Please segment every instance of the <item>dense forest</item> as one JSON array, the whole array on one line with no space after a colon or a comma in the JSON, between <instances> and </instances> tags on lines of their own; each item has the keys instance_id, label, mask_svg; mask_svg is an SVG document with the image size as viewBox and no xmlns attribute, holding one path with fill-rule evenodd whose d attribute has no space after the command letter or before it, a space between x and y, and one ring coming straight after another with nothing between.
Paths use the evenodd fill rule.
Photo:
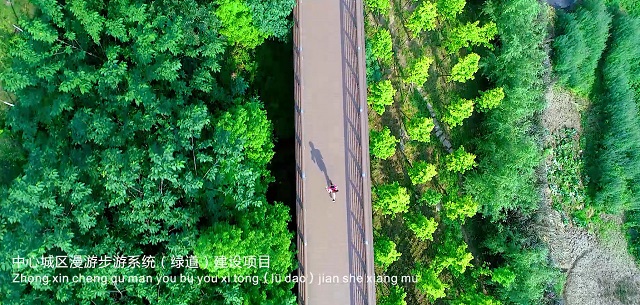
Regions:
<instances>
[{"instance_id":1,"label":"dense forest","mask_svg":"<svg viewBox=\"0 0 640 305\"><path fill-rule=\"evenodd\" d=\"M287 40L290 34L290 15L295 1L228 0L216 1L33 1L3 7L2 50L0 81L2 85L2 175L0 190L0 303L5 304L227 304L294 304L293 284L276 284L181 282L97 282L80 285L73 283L13 283L12 274L60 276L102 276L111 280L126 276L188 276L261 275L268 271L286 275L294 270L292 234L287 228L292 216L284 203L267 201L266 190L274 179L267 166L274 156L273 126L253 82L262 69L256 59L256 49L268 39ZM65 256L79 268L53 268L46 263ZM229 258L228 264L219 264L213 254ZM96 263L114 268L91 268ZM261 256L268 256L266 267Z\"/></svg>"}]
</instances>

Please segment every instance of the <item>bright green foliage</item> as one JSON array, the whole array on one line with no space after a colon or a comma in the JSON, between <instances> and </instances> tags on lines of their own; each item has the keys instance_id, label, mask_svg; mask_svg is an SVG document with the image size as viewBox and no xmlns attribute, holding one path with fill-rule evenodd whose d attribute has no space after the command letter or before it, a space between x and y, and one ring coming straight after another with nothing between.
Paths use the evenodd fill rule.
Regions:
<instances>
[{"instance_id":1,"label":"bright green foliage","mask_svg":"<svg viewBox=\"0 0 640 305\"><path fill-rule=\"evenodd\" d=\"M377 114L382 115L385 111L385 107L393 104L396 91L391 82L391 80L385 80L372 84L369 88L368 100L368 104Z\"/></svg>"},{"instance_id":2,"label":"bright green foliage","mask_svg":"<svg viewBox=\"0 0 640 305\"><path fill-rule=\"evenodd\" d=\"M232 42L247 48L252 49L263 42L267 35L259 30L254 24L251 10L245 1L241 0L218 0L220 7L215 11L217 16L222 24L221 34L225 35Z\"/></svg>"},{"instance_id":3,"label":"bright green foliage","mask_svg":"<svg viewBox=\"0 0 640 305\"><path fill-rule=\"evenodd\" d=\"M265 204L250 210L238 219L238 223L234 225L224 222L217 222L199 237L194 252L197 257L214 263L216 256L224 256L230 259L238 256L243 257L248 256L269 255L269 268L237 268L232 261L227 262L228 268L221 268L211 263L206 266L208 271L213 275L221 276L246 275L257 275L262 276L269 271L279 274L286 274L292 271L293 261L293 253L291 247L292 233L288 231L287 225L290 218L288 207L280 203L274 204Z\"/></svg>"},{"instance_id":4,"label":"bright green foliage","mask_svg":"<svg viewBox=\"0 0 640 305\"><path fill-rule=\"evenodd\" d=\"M391 285L389 288L389 294L381 296L377 304L384 305L405 305L407 304L405 300L407 294L404 289L404 287L395 285Z\"/></svg>"},{"instance_id":5,"label":"bright green foliage","mask_svg":"<svg viewBox=\"0 0 640 305\"><path fill-rule=\"evenodd\" d=\"M448 170L459 173L463 173L468 170L472 168L476 165L475 160L476 156L474 154L466 152L463 146L461 146L452 153L446 156L445 159L446 166Z\"/></svg>"},{"instance_id":6,"label":"bright green foliage","mask_svg":"<svg viewBox=\"0 0 640 305\"><path fill-rule=\"evenodd\" d=\"M640 2L633 0L619 0L620 5L622 9L623 9L631 15L635 17L639 17L640 15Z\"/></svg>"},{"instance_id":7,"label":"bright green foliage","mask_svg":"<svg viewBox=\"0 0 640 305\"><path fill-rule=\"evenodd\" d=\"M466 191L479 201L483 214L495 220L504 217L507 210L516 209L524 213L537 209L539 204L539 192L536 188L535 169L540 165L541 151L536 142L537 138L530 133L533 124L537 124L535 112L544 108L542 76L546 54L542 46L546 35L546 23L541 21L539 17L545 14L542 6L537 0L516 0L498 1L492 0L487 2L486 11L495 22L500 36L500 45L488 59L488 76L497 86L504 88L505 96L500 106L485 114L475 151L478 155L478 171L467 176L465 184Z\"/></svg>"},{"instance_id":8,"label":"bright green foliage","mask_svg":"<svg viewBox=\"0 0 640 305\"><path fill-rule=\"evenodd\" d=\"M393 56L393 45L391 35L388 29L377 29L375 33L369 38L370 43L367 47L371 48L372 55L382 62L386 63L390 62Z\"/></svg>"},{"instance_id":9,"label":"bright green foliage","mask_svg":"<svg viewBox=\"0 0 640 305\"><path fill-rule=\"evenodd\" d=\"M418 116L414 116L407 122L406 126L407 132L410 138L415 141L422 142L426 143L430 141L430 137L431 133L435 126L433 119L429 117Z\"/></svg>"},{"instance_id":10,"label":"bright green foliage","mask_svg":"<svg viewBox=\"0 0 640 305\"><path fill-rule=\"evenodd\" d=\"M424 184L428 182L437 175L436 166L425 161L416 161L408 170L408 174L413 184L416 185Z\"/></svg>"},{"instance_id":11,"label":"bright green foliage","mask_svg":"<svg viewBox=\"0 0 640 305\"><path fill-rule=\"evenodd\" d=\"M469 117L473 114L474 106L474 101L462 98L457 98L451 103L446 107L446 111L442 119L442 121L448 124L452 127L462 125L464 120Z\"/></svg>"},{"instance_id":12,"label":"bright green foliage","mask_svg":"<svg viewBox=\"0 0 640 305\"><path fill-rule=\"evenodd\" d=\"M474 46L481 45L488 48L492 48L490 41L498 34L497 25L493 22L489 22L479 27L479 20L473 23L469 22L454 28L447 34L447 38L444 45L448 53L451 54L456 52L461 48L467 48Z\"/></svg>"},{"instance_id":13,"label":"bright green foliage","mask_svg":"<svg viewBox=\"0 0 640 305\"><path fill-rule=\"evenodd\" d=\"M463 83L469 80L474 80L474 74L479 70L479 64L480 56L475 53L471 53L466 56L462 58L453 66L451 74L449 77L449 81L454 81Z\"/></svg>"},{"instance_id":14,"label":"bright green foliage","mask_svg":"<svg viewBox=\"0 0 640 305\"><path fill-rule=\"evenodd\" d=\"M558 34L554 39L554 69L557 73L561 84L571 87L582 95L588 95L595 80L595 72L599 60L605 48L609 33L609 28L611 21L611 16L602 0L586 0L581 2L577 9L570 13L559 11L557 24Z\"/></svg>"},{"instance_id":15,"label":"bright green foliage","mask_svg":"<svg viewBox=\"0 0 640 305\"><path fill-rule=\"evenodd\" d=\"M465 218L469 218L473 216L477 213L478 207L478 203L472 199L471 195L464 195L466 196L458 197L449 201L444 205L444 209L446 217L453 220L459 220L464 221Z\"/></svg>"},{"instance_id":16,"label":"bright green foliage","mask_svg":"<svg viewBox=\"0 0 640 305\"><path fill-rule=\"evenodd\" d=\"M501 103L505 96L503 87L501 87L479 92L480 96L476 99L475 104L478 105L478 111L485 112L495 108Z\"/></svg>"},{"instance_id":17,"label":"bright green foliage","mask_svg":"<svg viewBox=\"0 0 640 305\"><path fill-rule=\"evenodd\" d=\"M400 186L398 182L393 183L380 185L373 188L374 199L373 204L374 209L378 210L383 215L390 215L407 212L410 201L410 195L405 187Z\"/></svg>"},{"instance_id":18,"label":"bright green foliage","mask_svg":"<svg viewBox=\"0 0 640 305\"><path fill-rule=\"evenodd\" d=\"M405 216L404 217L405 222L410 230L415 234L417 238L423 241L427 240L432 241L433 239L433 233L437 230L438 224L433 217L432 219L420 214L412 213Z\"/></svg>"},{"instance_id":19,"label":"bright green foliage","mask_svg":"<svg viewBox=\"0 0 640 305\"><path fill-rule=\"evenodd\" d=\"M473 259L473 255L467 251L467 246L464 242L461 244L456 244L453 240L445 243L440 247L437 255L432 264L432 268L439 273L445 268L447 268L458 275L463 274L467 268L472 266L471 262Z\"/></svg>"},{"instance_id":20,"label":"bright green foliage","mask_svg":"<svg viewBox=\"0 0 640 305\"><path fill-rule=\"evenodd\" d=\"M466 0L437 0L437 7L438 13L448 20L455 20L456 16L462 12L466 4Z\"/></svg>"},{"instance_id":21,"label":"bright green foliage","mask_svg":"<svg viewBox=\"0 0 640 305\"><path fill-rule=\"evenodd\" d=\"M501 305L501 302L488 295L483 294L478 292L466 292L460 296L453 301L452 305L467 305L471 304L476 305Z\"/></svg>"},{"instance_id":22,"label":"bright green foliage","mask_svg":"<svg viewBox=\"0 0 640 305\"><path fill-rule=\"evenodd\" d=\"M492 269L491 278L492 281L497 283L508 289L514 282L516 280L516 276L514 272L508 267L503 267L497 268L493 270Z\"/></svg>"},{"instance_id":23,"label":"bright green foliage","mask_svg":"<svg viewBox=\"0 0 640 305\"><path fill-rule=\"evenodd\" d=\"M373 12L379 14L386 15L390 12L389 11L391 5L391 1L389 0L364 0L365 4L368 9Z\"/></svg>"},{"instance_id":24,"label":"bright green foliage","mask_svg":"<svg viewBox=\"0 0 640 305\"><path fill-rule=\"evenodd\" d=\"M375 265L383 270L385 270L393 263L398 260L401 255L396 249L396 244L391 240L385 237L379 237L374 240L374 261Z\"/></svg>"},{"instance_id":25,"label":"bright green foliage","mask_svg":"<svg viewBox=\"0 0 640 305\"><path fill-rule=\"evenodd\" d=\"M406 78L404 80L405 83L414 84L418 86L422 86L428 78L429 73L428 72L430 67L433 62L433 58L425 56L414 61L408 69Z\"/></svg>"},{"instance_id":26,"label":"bright green foliage","mask_svg":"<svg viewBox=\"0 0 640 305\"><path fill-rule=\"evenodd\" d=\"M418 262L415 267L412 271L412 274L416 275L418 279L416 286L420 291L428 296L430 300L434 301L438 299L442 298L446 296L445 291L449 286L441 281L438 276L439 274L432 268L426 267Z\"/></svg>"},{"instance_id":27,"label":"bright green foliage","mask_svg":"<svg viewBox=\"0 0 640 305\"><path fill-rule=\"evenodd\" d=\"M427 189L423 194L419 200L422 203L431 206L435 206L441 202L443 195L439 192L433 189Z\"/></svg>"},{"instance_id":28,"label":"bright green foliage","mask_svg":"<svg viewBox=\"0 0 640 305\"><path fill-rule=\"evenodd\" d=\"M424 31L429 31L435 29L436 26L437 16L438 15L436 5L429 1L425 0L415 9L409 18L406 22L405 25L410 31L413 38L417 37Z\"/></svg>"},{"instance_id":29,"label":"bright green foliage","mask_svg":"<svg viewBox=\"0 0 640 305\"><path fill-rule=\"evenodd\" d=\"M387 159L394 155L396 150L396 146L399 141L397 138L392 135L390 130L388 127L384 127L382 131L370 130L370 154L377 158L383 159Z\"/></svg>"}]
</instances>

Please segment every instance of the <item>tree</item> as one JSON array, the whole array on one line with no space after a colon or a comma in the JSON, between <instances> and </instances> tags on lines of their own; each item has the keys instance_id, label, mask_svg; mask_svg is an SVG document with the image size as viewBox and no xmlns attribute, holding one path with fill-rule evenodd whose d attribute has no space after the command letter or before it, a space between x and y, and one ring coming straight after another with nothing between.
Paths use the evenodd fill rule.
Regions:
<instances>
[{"instance_id":1,"label":"tree","mask_svg":"<svg viewBox=\"0 0 640 305\"><path fill-rule=\"evenodd\" d=\"M430 67L433 62L433 58L425 56L423 56L412 63L407 72L407 76L404 80L405 83L412 84L419 86L421 86L425 83L428 78L428 72Z\"/></svg>"},{"instance_id":2,"label":"tree","mask_svg":"<svg viewBox=\"0 0 640 305\"><path fill-rule=\"evenodd\" d=\"M419 290L427 295L432 302L438 299L446 296L445 291L449 286L443 283L438 277L439 274L434 271L434 269L426 267L418 262L412 271L412 274L416 275L418 279L416 286Z\"/></svg>"},{"instance_id":3,"label":"tree","mask_svg":"<svg viewBox=\"0 0 640 305\"><path fill-rule=\"evenodd\" d=\"M457 98L451 103L446 107L446 111L442 119L442 121L448 124L452 127L460 126L466 118L470 117L473 113L474 108L474 104L472 100L461 98Z\"/></svg>"},{"instance_id":4,"label":"tree","mask_svg":"<svg viewBox=\"0 0 640 305\"><path fill-rule=\"evenodd\" d=\"M374 197L373 204L374 209L378 210L383 215L393 215L399 213L407 212L410 201L410 196L406 188L400 186L398 182L380 185L373 188L373 193Z\"/></svg>"},{"instance_id":5,"label":"tree","mask_svg":"<svg viewBox=\"0 0 640 305\"><path fill-rule=\"evenodd\" d=\"M452 21L462 12L466 4L466 0L438 0L436 3L437 7L437 11L446 19Z\"/></svg>"},{"instance_id":6,"label":"tree","mask_svg":"<svg viewBox=\"0 0 640 305\"><path fill-rule=\"evenodd\" d=\"M287 229L290 214L282 204L270 205L264 199L269 177L266 166L273 154L272 130L259 101L224 83L229 77L220 72L229 60L229 48L236 49L220 34L236 26L216 15L245 20L246 8L222 7L216 3L191 1L87 1L75 0L63 2L32 0L38 12L32 21L19 21L24 31L7 41L9 61L0 74L1 85L20 101L7 112L3 130L19 139L26 156L19 173L10 186L0 186L0 261L11 262L11 257L36 257L85 255L110 256L117 254L132 256L152 255L158 258L156 268L86 268L82 274L105 276L172 276L177 270L160 266L160 257L189 258L200 247L215 247L227 253L270 254L272 271L291 273L293 265L291 234ZM81 286L70 283L29 284L4 281L8 273L73 276L80 271L72 268L29 270L3 263L0 284L0 304L30 304L37 300L43 304L124 302L134 304L195 304L204 299L221 304L227 297L216 292L219 284L185 283L87 283ZM239 285L238 289L248 304L269 304L260 300L263 292L278 304L292 304L291 284L281 285ZM202 275L205 269L183 267L180 273L190 276ZM240 299L231 291L227 291L229 302ZM220 244L219 236L229 237L229 245ZM215 241L205 242L206 237L214 237ZM252 24L239 22L238 27Z\"/></svg>"},{"instance_id":7,"label":"tree","mask_svg":"<svg viewBox=\"0 0 640 305\"><path fill-rule=\"evenodd\" d=\"M380 236L382 237L377 237L374 241L374 261L375 265L383 270L385 270L402 255L396 249L396 244L392 241L386 237Z\"/></svg>"},{"instance_id":8,"label":"tree","mask_svg":"<svg viewBox=\"0 0 640 305\"><path fill-rule=\"evenodd\" d=\"M396 91L391 82L391 80L385 80L372 84L369 88L368 103L371 108L377 113L381 116L385 111L385 107L393 104L394 98Z\"/></svg>"},{"instance_id":9,"label":"tree","mask_svg":"<svg viewBox=\"0 0 640 305\"><path fill-rule=\"evenodd\" d=\"M433 241L433 233L437 230L438 224L433 218L428 218L422 214L412 213L405 216L404 219L407 226L416 236L419 240L426 241L426 240Z\"/></svg>"},{"instance_id":10,"label":"tree","mask_svg":"<svg viewBox=\"0 0 640 305\"><path fill-rule=\"evenodd\" d=\"M553 67L559 77L559 82L572 88L580 94L585 96L589 94L596 78L596 71L597 65L606 46L612 17L608 11L604 2L596 0L582 1L575 11L570 13L559 12L557 26L559 35L554 39L554 63Z\"/></svg>"},{"instance_id":11,"label":"tree","mask_svg":"<svg viewBox=\"0 0 640 305\"><path fill-rule=\"evenodd\" d=\"M462 58L453 66L451 74L449 77L449 81L454 81L463 83L469 80L474 80L474 74L479 70L479 64L480 56L475 53L471 53L466 56Z\"/></svg>"},{"instance_id":12,"label":"tree","mask_svg":"<svg viewBox=\"0 0 640 305\"><path fill-rule=\"evenodd\" d=\"M374 13L385 15L387 15L389 11L390 7L390 0L365 0L365 3L366 7Z\"/></svg>"},{"instance_id":13,"label":"tree","mask_svg":"<svg viewBox=\"0 0 640 305\"><path fill-rule=\"evenodd\" d=\"M253 16L250 7L242 0L219 0L219 7L215 12L222 24L222 28L220 32L227 37L232 42L246 48L253 49L264 41L267 37L266 33L259 30L255 25L253 21Z\"/></svg>"},{"instance_id":14,"label":"tree","mask_svg":"<svg viewBox=\"0 0 640 305\"><path fill-rule=\"evenodd\" d=\"M291 28L291 23L287 18L291 13L296 3L295 0L245 0L252 13L252 20L254 25L263 33L268 37L274 37L278 39L285 39Z\"/></svg>"},{"instance_id":15,"label":"tree","mask_svg":"<svg viewBox=\"0 0 640 305\"><path fill-rule=\"evenodd\" d=\"M390 62L393 56L393 44L392 40L391 35L388 29L377 29L370 39L369 47L371 50L371 54L384 63Z\"/></svg>"},{"instance_id":16,"label":"tree","mask_svg":"<svg viewBox=\"0 0 640 305\"><path fill-rule=\"evenodd\" d=\"M478 207L478 203L472 199L471 195L464 195L466 196L459 197L453 200L448 201L444 206L445 212L446 217L452 220L457 220L464 221L465 218L469 218L473 216L477 213Z\"/></svg>"},{"instance_id":17,"label":"tree","mask_svg":"<svg viewBox=\"0 0 640 305\"><path fill-rule=\"evenodd\" d=\"M501 103L505 96L503 88L499 87L485 91L480 91L481 96L477 98L475 104L478 104L479 111L484 112L495 108Z\"/></svg>"},{"instance_id":18,"label":"tree","mask_svg":"<svg viewBox=\"0 0 640 305\"><path fill-rule=\"evenodd\" d=\"M428 163L424 161L416 161L408 170L408 174L413 184L416 185L424 184L430 181L434 177L435 177L437 173L435 165Z\"/></svg>"},{"instance_id":19,"label":"tree","mask_svg":"<svg viewBox=\"0 0 640 305\"><path fill-rule=\"evenodd\" d=\"M454 242L447 242L441 247L440 247L437 255L432 264L432 268L439 274L444 268L448 268L457 275L463 274L467 268L472 266L471 262L473 259L473 255L469 252L467 252L467 246L463 241L461 245Z\"/></svg>"},{"instance_id":20,"label":"tree","mask_svg":"<svg viewBox=\"0 0 640 305\"><path fill-rule=\"evenodd\" d=\"M497 25L493 22L489 22L481 27L479 25L479 21L473 22L474 23L469 22L454 28L447 34L447 38L444 44L445 48L449 54L455 53L461 48L468 48L472 46L481 45L487 48L492 48L490 41L498 34Z\"/></svg>"},{"instance_id":21,"label":"tree","mask_svg":"<svg viewBox=\"0 0 640 305\"><path fill-rule=\"evenodd\" d=\"M437 11L436 5L428 1L422 1L420 5L415 9L405 24L410 31L413 38L416 38L421 32L425 31L429 31L435 29L436 25Z\"/></svg>"},{"instance_id":22,"label":"tree","mask_svg":"<svg viewBox=\"0 0 640 305\"><path fill-rule=\"evenodd\" d=\"M380 300L378 304L383 305L405 305L407 304L405 300L407 294L402 286L391 285L389 288L389 293L380 297Z\"/></svg>"},{"instance_id":23,"label":"tree","mask_svg":"<svg viewBox=\"0 0 640 305\"><path fill-rule=\"evenodd\" d=\"M508 289L513 283L515 281L516 277L515 273L507 266L502 266L504 267L497 268L492 270L491 275L491 281L495 282Z\"/></svg>"},{"instance_id":24,"label":"tree","mask_svg":"<svg viewBox=\"0 0 640 305\"><path fill-rule=\"evenodd\" d=\"M435 126L433 119L429 117L420 116L414 116L407 122L406 127L409 137L413 140L426 143L430 141L430 137L431 133Z\"/></svg>"},{"instance_id":25,"label":"tree","mask_svg":"<svg viewBox=\"0 0 640 305\"><path fill-rule=\"evenodd\" d=\"M439 192L433 189L427 189L422 195L419 200L422 204L425 204L430 206L434 206L438 205L441 201L443 196L442 193Z\"/></svg>"},{"instance_id":26,"label":"tree","mask_svg":"<svg viewBox=\"0 0 640 305\"><path fill-rule=\"evenodd\" d=\"M462 173L472 168L476 165L475 162L476 155L466 152L463 146L461 146L451 154L447 155L445 159L446 166L448 170L453 172Z\"/></svg>"},{"instance_id":27,"label":"tree","mask_svg":"<svg viewBox=\"0 0 640 305\"><path fill-rule=\"evenodd\" d=\"M382 131L370 130L370 154L377 158L383 159L387 159L395 154L396 144L400 141L392 135L390 130L388 127L384 127Z\"/></svg>"}]
</instances>

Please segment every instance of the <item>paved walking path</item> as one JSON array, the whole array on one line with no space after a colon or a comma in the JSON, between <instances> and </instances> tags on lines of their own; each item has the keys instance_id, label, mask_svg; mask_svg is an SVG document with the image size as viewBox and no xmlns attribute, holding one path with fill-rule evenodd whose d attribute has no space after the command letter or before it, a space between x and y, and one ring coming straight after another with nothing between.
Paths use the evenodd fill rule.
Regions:
<instances>
[{"instance_id":1,"label":"paved walking path","mask_svg":"<svg viewBox=\"0 0 640 305\"><path fill-rule=\"evenodd\" d=\"M296 66L296 132L297 144L296 159L298 166L298 242L300 266L300 274L305 276L307 281L299 287L299 303L313 305L375 304L375 285L367 282L366 275L373 276L370 190L368 148L368 133L365 96L364 63L362 40L362 2L355 0L300 0L295 10L294 47ZM336 202L332 202L325 188L332 181L340 189ZM357 275L361 277L364 282L358 283Z\"/></svg>"}]
</instances>

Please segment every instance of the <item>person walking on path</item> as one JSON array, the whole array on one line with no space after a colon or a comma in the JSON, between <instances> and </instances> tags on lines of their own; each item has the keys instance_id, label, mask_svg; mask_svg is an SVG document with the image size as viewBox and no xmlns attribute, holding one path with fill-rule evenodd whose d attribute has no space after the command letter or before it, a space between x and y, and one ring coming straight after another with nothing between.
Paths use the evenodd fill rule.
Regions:
<instances>
[{"instance_id":1,"label":"person walking on path","mask_svg":"<svg viewBox=\"0 0 640 305\"><path fill-rule=\"evenodd\" d=\"M334 201L335 203L335 193L337 193L339 191L336 185L331 182L330 183L330 184L326 189L328 193L329 193L333 203Z\"/></svg>"}]
</instances>

